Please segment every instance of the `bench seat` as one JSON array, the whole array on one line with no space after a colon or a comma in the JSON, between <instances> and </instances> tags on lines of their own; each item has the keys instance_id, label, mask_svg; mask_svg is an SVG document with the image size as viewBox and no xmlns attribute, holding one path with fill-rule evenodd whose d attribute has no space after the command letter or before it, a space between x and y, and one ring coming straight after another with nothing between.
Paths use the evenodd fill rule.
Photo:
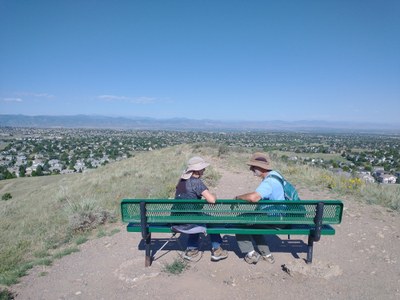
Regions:
<instances>
[{"instance_id":1,"label":"bench seat","mask_svg":"<svg viewBox=\"0 0 400 300\"><path fill-rule=\"evenodd\" d=\"M213 225L213 227L207 229L207 234L260 234L289 235L307 235L311 234L314 229L314 226L302 225L289 225L288 228L252 228L249 226L244 225L228 226L223 226ZM170 233L174 232L171 229L172 224L152 224L148 227L150 233ZM335 229L330 225L323 225L321 229L321 235L335 235ZM129 223L127 226L127 232L141 232L141 224L137 223Z\"/></svg>"}]
</instances>

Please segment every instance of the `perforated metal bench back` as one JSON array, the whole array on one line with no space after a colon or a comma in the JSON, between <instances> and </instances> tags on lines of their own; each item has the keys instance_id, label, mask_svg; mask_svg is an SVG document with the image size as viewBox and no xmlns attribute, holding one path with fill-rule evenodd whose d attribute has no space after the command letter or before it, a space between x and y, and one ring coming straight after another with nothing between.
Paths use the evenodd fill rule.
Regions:
<instances>
[{"instance_id":1,"label":"perforated metal bench back","mask_svg":"<svg viewBox=\"0 0 400 300\"><path fill-rule=\"evenodd\" d=\"M343 204L340 200L312 200L290 201L280 201L262 200L255 204L240 200L225 200L219 199L216 204L210 204L197 200L153 199L124 199L121 203L121 207L122 221L129 223L140 223L140 202L146 202L146 215L148 223L186 223L243 224L314 224L314 220L316 212L316 205L320 202L324 202L323 220L323 224L339 224L342 218Z\"/></svg>"}]
</instances>

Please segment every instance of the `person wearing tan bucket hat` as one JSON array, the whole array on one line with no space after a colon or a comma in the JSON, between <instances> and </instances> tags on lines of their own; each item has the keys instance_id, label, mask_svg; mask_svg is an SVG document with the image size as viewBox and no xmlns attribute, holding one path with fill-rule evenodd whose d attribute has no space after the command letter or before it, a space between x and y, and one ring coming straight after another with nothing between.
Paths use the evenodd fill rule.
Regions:
<instances>
[{"instance_id":1,"label":"person wearing tan bucket hat","mask_svg":"<svg viewBox=\"0 0 400 300\"><path fill-rule=\"evenodd\" d=\"M254 203L258 202L262 199L269 200L284 200L285 198L282 184L274 176L284 179L279 172L273 170L273 166L269 157L269 156L263 153L258 152L253 154L249 161L247 163L254 175L261 178L262 180L261 184L257 187L255 191L236 196L235 199L242 199ZM236 237L239 247L242 253L246 253L244 260L250 264L255 264L262 258L270 263L274 263L275 261L266 242L264 235L238 235L237 233ZM272 228L283 227L276 225L266 225L262 228L274 227ZM254 240L259 252L257 252L254 248L252 240Z\"/></svg>"},{"instance_id":2,"label":"person wearing tan bucket hat","mask_svg":"<svg viewBox=\"0 0 400 300\"><path fill-rule=\"evenodd\" d=\"M209 165L209 163L205 162L203 158L196 156L189 159L187 166L180 179L176 187L175 199L200 199L204 198L207 202L212 204L216 202L216 196L210 192L206 185L205 185L201 179L205 170ZM222 237L218 234L209 234L211 241L212 248L211 253L211 261L218 261L228 257L228 251L221 249ZM199 249L198 251L199 243L200 233L189 234L187 244L187 248L185 252L184 259L191 260L199 254Z\"/></svg>"},{"instance_id":3,"label":"person wearing tan bucket hat","mask_svg":"<svg viewBox=\"0 0 400 300\"><path fill-rule=\"evenodd\" d=\"M186 180L190 178L193 174L193 172L200 172L205 170L209 165L209 163L206 163L201 157L197 157L197 156L190 159L189 159L187 168L185 170L181 176L181 179L185 179ZM215 199L211 200L210 199L211 203L215 203ZM201 173L200 178L202 174L203 173Z\"/></svg>"}]
</instances>

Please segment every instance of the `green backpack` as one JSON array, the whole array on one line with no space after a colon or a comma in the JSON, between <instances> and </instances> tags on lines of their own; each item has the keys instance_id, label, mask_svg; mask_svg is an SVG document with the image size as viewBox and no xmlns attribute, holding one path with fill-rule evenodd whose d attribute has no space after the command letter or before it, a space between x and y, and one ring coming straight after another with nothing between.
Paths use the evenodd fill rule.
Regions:
<instances>
[{"instance_id":1,"label":"green backpack","mask_svg":"<svg viewBox=\"0 0 400 300\"><path fill-rule=\"evenodd\" d=\"M297 201L301 200L299 196L297 191L293 185L282 177L282 178L276 175L272 174L267 176L270 177L277 179L280 182L283 187L285 200Z\"/></svg>"}]
</instances>

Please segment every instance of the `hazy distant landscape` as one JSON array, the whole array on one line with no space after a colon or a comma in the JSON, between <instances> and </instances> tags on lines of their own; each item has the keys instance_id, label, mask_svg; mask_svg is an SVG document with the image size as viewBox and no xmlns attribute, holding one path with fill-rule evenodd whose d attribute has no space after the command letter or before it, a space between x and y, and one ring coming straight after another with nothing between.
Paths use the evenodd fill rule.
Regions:
<instances>
[{"instance_id":1,"label":"hazy distant landscape","mask_svg":"<svg viewBox=\"0 0 400 300\"><path fill-rule=\"evenodd\" d=\"M367 182L396 183L400 175L400 136L395 134L323 132L277 131L268 130L238 131L221 130L216 131L162 130L66 128L0 127L0 180L21 177L76 173L100 167L112 162L126 159L139 153L185 144L202 144L217 145L220 155L238 147L269 152L288 163L308 165L329 170L350 178L356 178Z\"/></svg>"},{"instance_id":2,"label":"hazy distant landscape","mask_svg":"<svg viewBox=\"0 0 400 300\"><path fill-rule=\"evenodd\" d=\"M318 120L312 121L308 120L292 121L271 120L265 121L248 121L244 120L228 121L205 119L173 118L163 119L140 117L115 117L96 115L79 115L61 116L39 115L35 116L2 114L0 117L0 127L8 126L13 127L55 128L99 128L122 129L187 130L205 130L209 131L222 130L266 130L289 131L328 132L349 132L400 133L400 123L392 123L388 124L375 122L366 123L356 122L333 122Z\"/></svg>"}]
</instances>

